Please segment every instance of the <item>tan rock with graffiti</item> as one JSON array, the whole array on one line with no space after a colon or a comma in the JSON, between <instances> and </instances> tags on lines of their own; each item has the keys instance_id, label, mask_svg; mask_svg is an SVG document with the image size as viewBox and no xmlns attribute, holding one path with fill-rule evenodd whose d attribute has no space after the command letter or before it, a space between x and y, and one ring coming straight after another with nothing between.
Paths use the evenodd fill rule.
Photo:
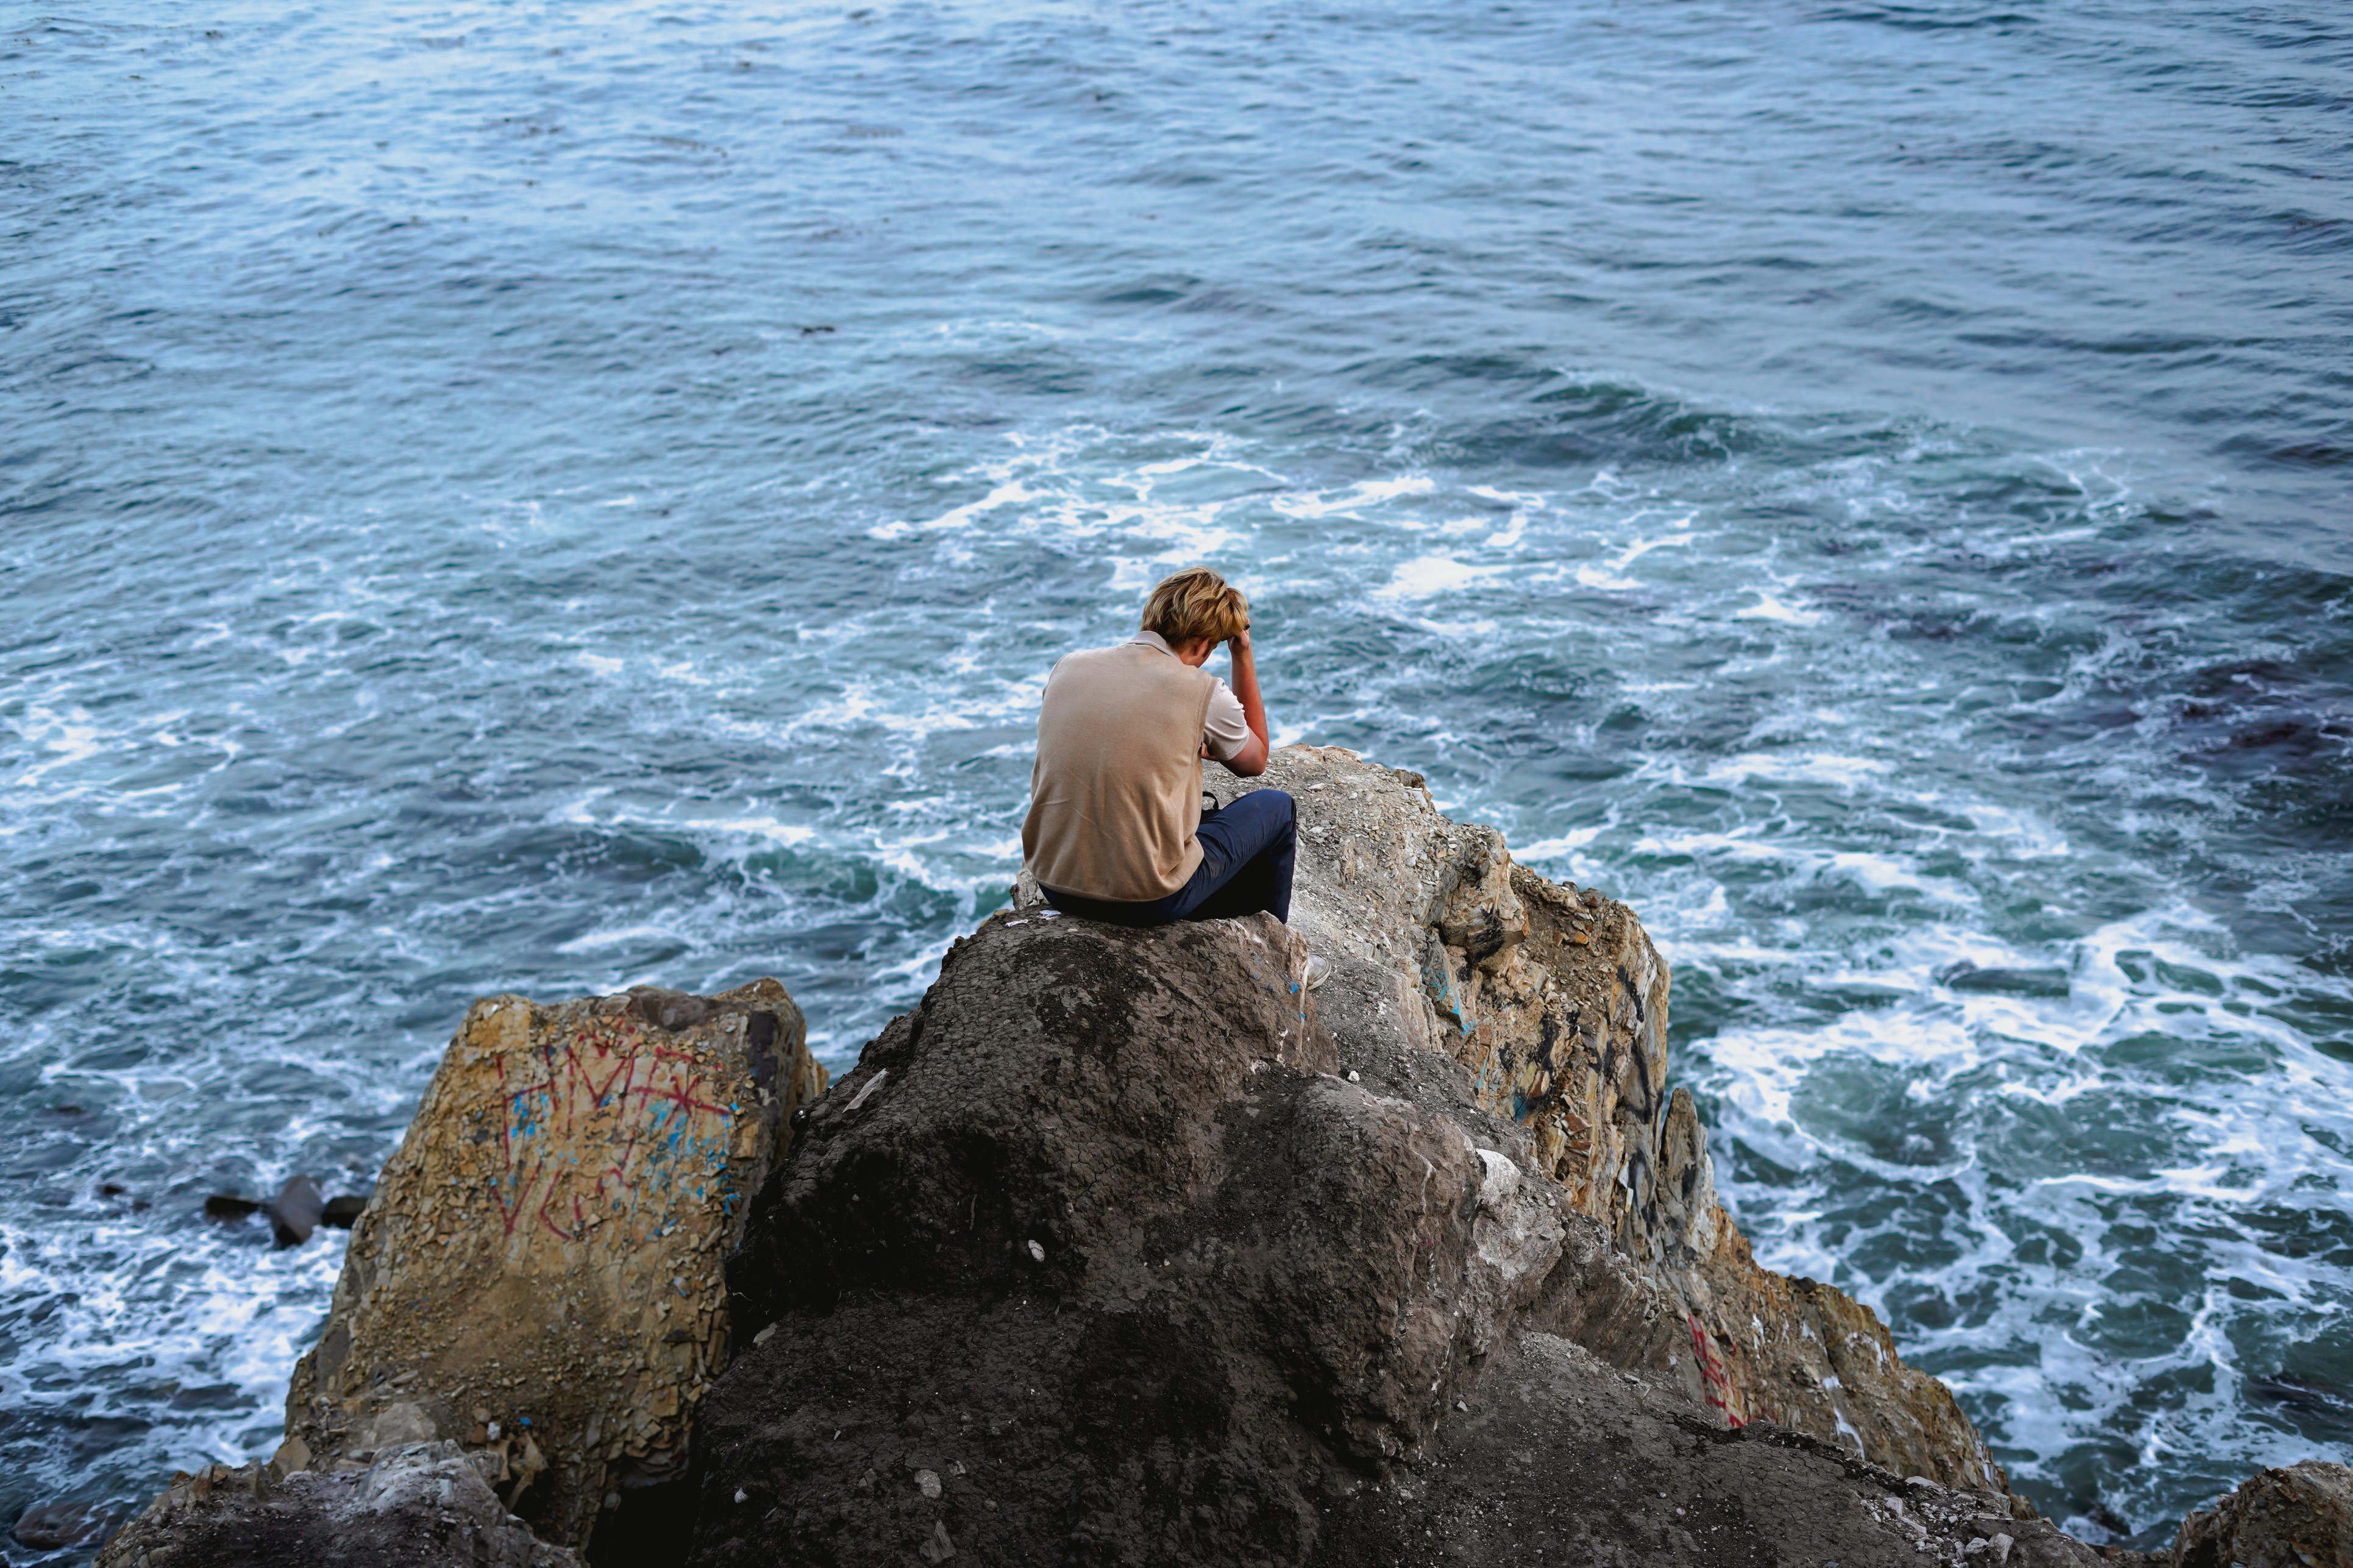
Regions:
<instances>
[{"instance_id":1,"label":"tan rock with graffiti","mask_svg":"<svg viewBox=\"0 0 2353 1568\"><path fill-rule=\"evenodd\" d=\"M730 1351L722 1266L742 1232L745 1206L782 1149L793 1110L825 1089L826 1076L806 1049L803 1016L780 984L768 979L710 998L653 989L543 1007L512 994L484 999L468 1012L353 1237L321 1343L300 1361L290 1388L284 1466L332 1469L401 1443L456 1439L499 1486L502 1500L550 1542L584 1546L607 1498L619 1487L659 1480L682 1468L694 1410Z\"/></svg>"},{"instance_id":2,"label":"tan rock with graffiti","mask_svg":"<svg viewBox=\"0 0 2353 1568\"><path fill-rule=\"evenodd\" d=\"M1563 1188L1566 1210L1595 1221L1599 1233L1567 1237L1560 1277L1533 1317L1621 1366L1669 1373L1731 1426L1764 1419L1824 1439L1890 1469L1959 1487L2006 1489L1980 1436L1941 1383L1903 1363L1884 1324L1835 1288L1761 1269L1717 1199L1706 1138L1689 1093L1667 1088L1668 968L1630 909L1594 891L1552 882L1512 862L1501 832L1441 816L1419 774L1379 768L1336 748L1286 747L1258 781L1222 781L1224 798L1261 786L1289 789L1302 805L1295 925L1326 955L1377 964L1391 973L1396 994L1381 1005L1410 1044L1451 1056L1475 1073L1478 1105L1521 1130L1528 1165Z\"/></svg>"}]
</instances>

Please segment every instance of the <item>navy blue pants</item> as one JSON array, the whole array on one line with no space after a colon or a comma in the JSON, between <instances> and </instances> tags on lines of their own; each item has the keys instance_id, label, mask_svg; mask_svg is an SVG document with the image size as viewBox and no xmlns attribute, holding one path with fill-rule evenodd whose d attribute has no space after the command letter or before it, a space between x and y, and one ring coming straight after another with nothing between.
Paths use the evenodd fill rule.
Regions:
<instances>
[{"instance_id":1,"label":"navy blue pants","mask_svg":"<svg viewBox=\"0 0 2353 1568\"><path fill-rule=\"evenodd\" d=\"M1102 900L1042 889L1050 905L1067 913L1128 926L1155 926L1178 921L1228 918L1265 910L1288 922L1295 853L1295 818L1293 798L1285 792L1269 789L1245 795L1201 822L1196 836L1202 850L1202 862L1184 887L1160 900L1141 902Z\"/></svg>"}]
</instances>

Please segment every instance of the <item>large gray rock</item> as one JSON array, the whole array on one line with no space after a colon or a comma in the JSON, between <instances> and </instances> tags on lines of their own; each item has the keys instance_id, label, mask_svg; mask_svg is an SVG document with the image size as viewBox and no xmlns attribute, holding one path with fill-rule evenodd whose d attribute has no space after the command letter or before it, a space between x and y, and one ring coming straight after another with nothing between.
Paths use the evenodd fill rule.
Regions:
<instances>
[{"instance_id":1,"label":"large gray rock","mask_svg":"<svg viewBox=\"0 0 2353 1568\"><path fill-rule=\"evenodd\" d=\"M741 1321L776 1322L707 1401L699 1442L706 1474L697 1562L905 1563L912 1552L1016 1563L1041 1549L1115 1560L1156 1538L1164 1561L1298 1558L1312 1542L1322 1494L1342 1475L1423 1443L1493 1307L1519 1283L1476 1254L1488 1169L1459 1128L1334 1076L1333 1048L1299 988L1305 947L1268 916L1145 931L1018 912L997 917L950 952L923 1008L890 1026L804 1121L794 1159L763 1194L729 1275ZM1534 1194L1497 1196L1506 1219L1542 1228Z\"/></svg>"},{"instance_id":2,"label":"large gray rock","mask_svg":"<svg viewBox=\"0 0 2353 1568\"><path fill-rule=\"evenodd\" d=\"M2310 1460L2284 1468L2267 1469L2245 1482L2211 1509L2189 1514L2178 1533L2173 1554L2176 1568L2353 1568L2353 1470L2336 1463Z\"/></svg>"},{"instance_id":3,"label":"large gray rock","mask_svg":"<svg viewBox=\"0 0 2353 1568\"><path fill-rule=\"evenodd\" d=\"M98 1558L98 1568L579 1568L573 1551L543 1543L499 1502L478 1459L469 1458L451 1442L406 1444L371 1456L370 1462L331 1473L283 1471L277 1464L216 1468L183 1477L111 1540Z\"/></svg>"},{"instance_id":4,"label":"large gray rock","mask_svg":"<svg viewBox=\"0 0 2353 1568\"><path fill-rule=\"evenodd\" d=\"M697 1566L1036 1561L1176 1564L1536 1561L1539 1545L1688 1562L1678 1530L1703 1505L1714 1528L1745 1508L1752 1559L1905 1564L1995 1550L2026 1563L2089 1562L2088 1550L2019 1512L1943 1386L1902 1366L1874 1319L1838 1293L1757 1270L1717 1203L1693 1103L1664 1086L1664 967L1624 907L1529 877L1493 835L1447 822L1412 782L1339 753L1290 751L1269 774L1299 797L1306 845L1292 927L1263 916L1135 931L1052 914L1029 890L945 955L939 980L804 1117L791 1153L759 1198L728 1276L737 1321L768 1325L713 1386L700 1426ZM1736 1303L1744 1363L1726 1373L1707 1336ZM1336 963L1323 989L1303 994L1304 935ZM1828 1404L1841 1354L1854 1362L1845 1432ZM1609 1127L1571 1148L1567 1110Z\"/></svg>"},{"instance_id":5,"label":"large gray rock","mask_svg":"<svg viewBox=\"0 0 2353 1568\"><path fill-rule=\"evenodd\" d=\"M1884 1324L1835 1288L1761 1269L1717 1199L1707 1139L1689 1093L1668 1086L1669 970L1632 910L1593 890L1553 882L1513 863L1501 833L1438 813L1419 775L1371 765L1337 748L1287 747L1260 779L1219 783L1225 799L1261 787L1285 788L1299 805L1300 847L1293 924L1341 971L1317 996L1344 1047L1393 1060L1409 1047L1467 1068L1466 1092L1448 1096L1450 1115L1472 1109L1514 1128L1514 1157L1571 1212L1600 1225L1608 1243L1588 1248L1607 1289L1564 1295L1547 1323L1620 1363L1674 1380L1728 1427L1757 1420L1812 1436L1894 1471L1968 1489L2006 1487L1981 1438L1943 1384L1905 1363ZM1418 1062L1383 1079L1394 1084L1431 1075Z\"/></svg>"}]
</instances>

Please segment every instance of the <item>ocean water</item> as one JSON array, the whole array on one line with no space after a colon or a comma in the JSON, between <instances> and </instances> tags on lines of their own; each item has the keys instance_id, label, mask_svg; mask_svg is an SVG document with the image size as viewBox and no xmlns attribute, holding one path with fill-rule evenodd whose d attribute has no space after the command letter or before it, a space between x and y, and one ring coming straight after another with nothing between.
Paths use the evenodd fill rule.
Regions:
<instances>
[{"instance_id":1,"label":"ocean water","mask_svg":"<svg viewBox=\"0 0 2353 1568\"><path fill-rule=\"evenodd\" d=\"M323 1317L341 1238L287 1251L200 1216L208 1192L370 1180L470 997L784 979L839 1068L1009 883L1041 677L1060 652L1119 637L1157 574L1209 559L1249 588L1277 735L1425 770L1448 810L1502 825L1523 860L1634 902L1674 965L1673 1071L1703 1095L1732 1209L1769 1265L1832 1280L1881 1310L1910 1356L1950 1382L2023 1491L2087 1537L2146 1542L2255 1467L2347 1452L2353 1405L2353 16L2214 0L1841 3L816 5L105 3L14 8L0 34L0 1515L57 1500L126 1509L173 1468L269 1451L290 1362Z\"/></svg>"}]
</instances>

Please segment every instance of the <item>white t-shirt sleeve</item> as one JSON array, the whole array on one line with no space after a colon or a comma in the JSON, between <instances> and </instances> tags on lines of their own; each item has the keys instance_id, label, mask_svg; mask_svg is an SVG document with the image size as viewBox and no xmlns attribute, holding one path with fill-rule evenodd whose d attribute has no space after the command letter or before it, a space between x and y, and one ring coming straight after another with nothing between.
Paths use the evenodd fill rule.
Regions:
<instances>
[{"instance_id":1,"label":"white t-shirt sleeve","mask_svg":"<svg viewBox=\"0 0 2353 1568\"><path fill-rule=\"evenodd\" d=\"M1204 743L1210 758L1222 762L1234 757L1252 738L1241 703L1225 680L1213 677L1214 685L1205 719Z\"/></svg>"}]
</instances>

